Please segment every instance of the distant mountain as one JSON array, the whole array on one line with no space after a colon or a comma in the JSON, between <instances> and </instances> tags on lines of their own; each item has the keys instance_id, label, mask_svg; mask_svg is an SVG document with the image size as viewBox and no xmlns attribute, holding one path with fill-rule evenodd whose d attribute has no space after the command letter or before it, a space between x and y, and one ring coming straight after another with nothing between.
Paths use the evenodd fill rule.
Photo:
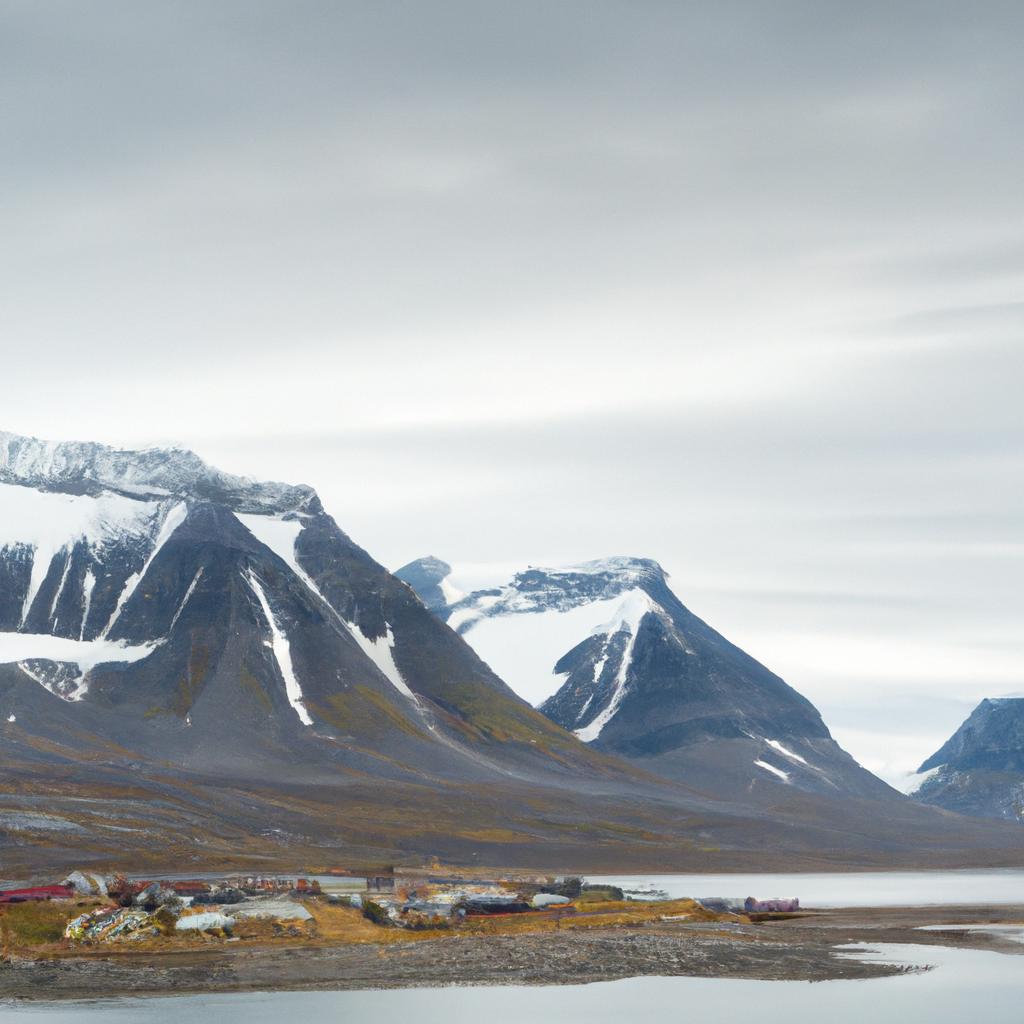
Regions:
<instances>
[{"instance_id":1,"label":"distant mountain","mask_svg":"<svg viewBox=\"0 0 1024 1024\"><path fill-rule=\"evenodd\" d=\"M450 565L432 556L428 556L406 566L395 575L413 588L427 608L435 612L441 612L447 609L450 603L458 600L462 595L453 591L446 581L452 570Z\"/></svg>"},{"instance_id":2,"label":"distant mountain","mask_svg":"<svg viewBox=\"0 0 1024 1024\"><path fill-rule=\"evenodd\" d=\"M527 568L499 585L460 595L447 564L431 557L400 568L395 575L421 590L426 604L477 649L482 658L523 696L537 700L540 711L595 748L628 758L647 769L721 796L735 797L753 786L783 786L816 792L888 797L896 794L857 764L835 743L816 708L804 697L689 611L670 590L664 569L651 559L615 557L557 569ZM455 600L445 601L442 588Z\"/></svg>"},{"instance_id":3,"label":"distant mountain","mask_svg":"<svg viewBox=\"0 0 1024 1024\"><path fill-rule=\"evenodd\" d=\"M947 742L919 767L920 785L914 795L920 801L965 814L1024 822L1024 698L984 699Z\"/></svg>"}]
</instances>

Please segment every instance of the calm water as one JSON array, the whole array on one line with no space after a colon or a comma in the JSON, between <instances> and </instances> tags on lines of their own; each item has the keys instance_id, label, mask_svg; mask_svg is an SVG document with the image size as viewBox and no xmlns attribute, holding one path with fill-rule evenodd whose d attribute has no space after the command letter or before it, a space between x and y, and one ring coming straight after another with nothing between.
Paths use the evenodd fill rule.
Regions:
<instances>
[{"instance_id":1,"label":"calm water","mask_svg":"<svg viewBox=\"0 0 1024 1024\"><path fill-rule=\"evenodd\" d=\"M616 884L624 888L653 887L666 891L671 898L688 897L798 897L805 907L909 906L971 904L1024 904L1024 869L970 869L958 871L807 873L644 875L587 876L588 882ZM277 873L283 877L301 875L329 887L346 881L335 876L306 874L293 871ZM217 879L224 876L216 873L161 874L164 878Z\"/></svg>"},{"instance_id":2,"label":"calm water","mask_svg":"<svg viewBox=\"0 0 1024 1024\"><path fill-rule=\"evenodd\" d=\"M906 946L884 946L872 957L883 961L936 966L928 973L874 980L809 983L677 978L642 978L583 986L536 988L459 988L365 992L281 993L167 998L58 1006L0 1007L0 1024L158 1024L214 1020L219 1024L279 1024L282 1019L299 1019L305 1024L366 1021L375 1024L456 1024L485 1021L489 1024L612 1024L637 1021L724 1024L749 1019L765 1024L862 1024L868 1018L875 1024L1013 1024L1022 1019L1021 1000L1024 995L1024 957L987 952Z\"/></svg>"},{"instance_id":3,"label":"calm water","mask_svg":"<svg viewBox=\"0 0 1024 1024\"><path fill-rule=\"evenodd\" d=\"M1024 871L1015 869L850 873L643 875L589 876L588 881L609 883L625 888L653 886L667 892L671 898L690 897L798 897L804 907L915 906L969 904L1024 904Z\"/></svg>"}]
</instances>

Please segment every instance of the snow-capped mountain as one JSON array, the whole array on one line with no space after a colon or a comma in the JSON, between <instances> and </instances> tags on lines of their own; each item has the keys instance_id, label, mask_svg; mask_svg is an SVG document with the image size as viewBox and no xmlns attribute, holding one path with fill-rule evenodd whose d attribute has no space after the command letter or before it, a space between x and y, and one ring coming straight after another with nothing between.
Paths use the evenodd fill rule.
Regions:
<instances>
[{"instance_id":1,"label":"snow-capped mountain","mask_svg":"<svg viewBox=\"0 0 1024 1024\"><path fill-rule=\"evenodd\" d=\"M423 559L397 570L396 575L420 589L428 606L466 639L495 671L547 716L596 748L638 761L649 769L721 792L755 784L775 783L810 790L878 794L889 788L858 766L832 739L817 710L799 693L692 614L670 590L664 569L651 559L613 557L563 568L526 568L500 584L463 594L459 575L438 559Z\"/></svg>"},{"instance_id":2,"label":"snow-capped mountain","mask_svg":"<svg viewBox=\"0 0 1024 1024\"><path fill-rule=\"evenodd\" d=\"M186 498L224 503L241 512L280 515L301 510L305 503L316 498L311 487L260 482L225 473L208 465L193 452L180 448L154 448L138 450L121 450L95 443L45 441L0 431L0 482L71 494L113 494L152 499Z\"/></svg>"},{"instance_id":3,"label":"snow-capped mountain","mask_svg":"<svg viewBox=\"0 0 1024 1024\"><path fill-rule=\"evenodd\" d=\"M944 745L920 766L918 778L919 784L914 796L923 802L966 814L1024 822L1024 698L984 699Z\"/></svg>"},{"instance_id":4,"label":"snow-capped mountain","mask_svg":"<svg viewBox=\"0 0 1024 1024\"><path fill-rule=\"evenodd\" d=\"M208 467L193 453L180 450L116 451L97 444L54 443L0 434L0 712L26 738L53 733L58 721L73 721L81 734L212 770L274 775L280 765L337 763L397 776L410 768L450 774L502 776L517 765L545 769L543 751L573 759L574 741L515 696L456 636L433 620L413 594L351 541L325 512L312 488L245 480Z\"/></svg>"}]
</instances>

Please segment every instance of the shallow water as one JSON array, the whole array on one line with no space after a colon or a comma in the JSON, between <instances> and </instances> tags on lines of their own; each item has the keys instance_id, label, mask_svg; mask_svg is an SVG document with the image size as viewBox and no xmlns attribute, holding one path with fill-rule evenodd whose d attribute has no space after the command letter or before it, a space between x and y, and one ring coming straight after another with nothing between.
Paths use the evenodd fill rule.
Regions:
<instances>
[{"instance_id":1,"label":"shallow water","mask_svg":"<svg viewBox=\"0 0 1024 1024\"><path fill-rule=\"evenodd\" d=\"M1024 957L980 951L892 945L877 947L873 954L854 947L847 955L913 965L935 965L935 969L924 973L870 980L819 982L772 982L693 978L639 978L584 986L455 988L358 992L319 992L194 996L57 1005L0 1006L0 1024L97 1024L216 1020L218 1024L278 1024L283 1019L301 1019L303 1023L371 1021L375 1024L455 1024L484 1021L488 1024L612 1024L636 1021L679 1022L697 1020L711 1024L731 1024L737 1020L755 1019L761 1024L863 1024L867 1013L874 1024L963 1024L1009 1024L1018 1020L1024 987Z\"/></svg>"},{"instance_id":2,"label":"shallow water","mask_svg":"<svg viewBox=\"0 0 1024 1024\"><path fill-rule=\"evenodd\" d=\"M934 932L956 932L979 933L993 936L1010 941L1024 944L1024 927L1016 924L982 923L975 924L942 924L922 926L915 930Z\"/></svg>"},{"instance_id":3,"label":"shallow water","mask_svg":"<svg viewBox=\"0 0 1024 1024\"><path fill-rule=\"evenodd\" d=\"M1024 871L1016 869L972 869L959 871L817 873L642 875L588 876L588 881L614 884L626 889L649 886L666 891L671 898L692 897L772 898L777 897L798 897L803 907L832 907L1024 904Z\"/></svg>"}]
</instances>

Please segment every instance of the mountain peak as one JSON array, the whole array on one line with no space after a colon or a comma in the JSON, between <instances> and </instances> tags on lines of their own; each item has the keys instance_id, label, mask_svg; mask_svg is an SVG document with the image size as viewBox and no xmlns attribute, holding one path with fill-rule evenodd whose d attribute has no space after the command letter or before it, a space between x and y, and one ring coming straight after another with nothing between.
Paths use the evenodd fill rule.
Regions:
<instances>
[{"instance_id":1,"label":"mountain peak","mask_svg":"<svg viewBox=\"0 0 1024 1024\"><path fill-rule=\"evenodd\" d=\"M466 580L479 576L473 566L455 567L433 555L420 558L396 570L395 575L410 585L428 608L438 614L460 633L464 633L483 617L554 610L563 611L599 600L613 598L636 589L659 589L665 586L668 575L657 561L649 558L617 555L556 567L529 566L517 571L508 571L497 585L480 588L479 581L467 584Z\"/></svg>"},{"instance_id":2,"label":"mountain peak","mask_svg":"<svg viewBox=\"0 0 1024 1024\"><path fill-rule=\"evenodd\" d=\"M652 559L629 556L610 556L585 562L557 567L530 566L512 573L505 583L483 589L460 589L460 570L451 571L447 564L437 559L422 559L398 570L397 575L416 589L427 606L444 617L451 627L463 635L483 619L502 616L551 612L562 613L601 601L610 601L639 588L659 595L665 590L667 575L659 564ZM447 570L439 579L428 579L424 574L435 574ZM466 575L473 576L471 568Z\"/></svg>"},{"instance_id":3,"label":"mountain peak","mask_svg":"<svg viewBox=\"0 0 1024 1024\"><path fill-rule=\"evenodd\" d=\"M530 567L530 571L538 571L553 575L602 575L623 578L631 582L640 582L646 579L656 579L663 582L668 575L658 562L649 558L619 555L606 557L556 568L540 568Z\"/></svg>"},{"instance_id":4,"label":"mountain peak","mask_svg":"<svg viewBox=\"0 0 1024 1024\"><path fill-rule=\"evenodd\" d=\"M191 450L181 447L130 449L120 449L92 442L51 441L0 431L0 482L72 494L114 492L133 498L194 498L217 501L242 512L282 514L300 511L316 511L319 506L315 491L308 486L256 481L249 478L227 474L209 465Z\"/></svg>"},{"instance_id":5,"label":"mountain peak","mask_svg":"<svg viewBox=\"0 0 1024 1024\"><path fill-rule=\"evenodd\" d=\"M395 574L400 578L404 578L403 573L415 573L437 584L451 574L452 568L450 564L434 556L425 556L409 563L397 570Z\"/></svg>"},{"instance_id":6,"label":"mountain peak","mask_svg":"<svg viewBox=\"0 0 1024 1024\"><path fill-rule=\"evenodd\" d=\"M954 770L968 770L978 768L1009 769L1024 771L1024 697L984 698L946 743L920 766L919 773L942 767Z\"/></svg>"},{"instance_id":7,"label":"mountain peak","mask_svg":"<svg viewBox=\"0 0 1024 1024\"><path fill-rule=\"evenodd\" d=\"M436 615L461 634L510 685L551 720L602 751L637 760L646 769L690 784L701 779L711 792L730 785L738 795L780 784L818 793L848 792L869 795L888 792L884 785L861 768L835 744L816 709L809 701L690 612L670 589L664 569L651 558L618 555L552 568L533 566L505 574L503 584L457 591L478 573L469 565L449 573L447 563L425 558L398 571ZM444 588L456 596L445 601Z\"/></svg>"},{"instance_id":8,"label":"mountain peak","mask_svg":"<svg viewBox=\"0 0 1024 1024\"><path fill-rule=\"evenodd\" d=\"M410 586L430 611L435 611L446 606L453 595L444 582L452 571L452 567L447 563L433 556L426 556L408 563L395 571L395 576Z\"/></svg>"},{"instance_id":9,"label":"mountain peak","mask_svg":"<svg viewBox=\"0 0 1024 1024\"><path fill-rule=\"evenodd\" d=\"M963 813L1024 821L1024 697L1005 697L983 699L945 744L921 765L917 772L924 777L915 797L925 802Z\"/></svg>"}]
</instances>

